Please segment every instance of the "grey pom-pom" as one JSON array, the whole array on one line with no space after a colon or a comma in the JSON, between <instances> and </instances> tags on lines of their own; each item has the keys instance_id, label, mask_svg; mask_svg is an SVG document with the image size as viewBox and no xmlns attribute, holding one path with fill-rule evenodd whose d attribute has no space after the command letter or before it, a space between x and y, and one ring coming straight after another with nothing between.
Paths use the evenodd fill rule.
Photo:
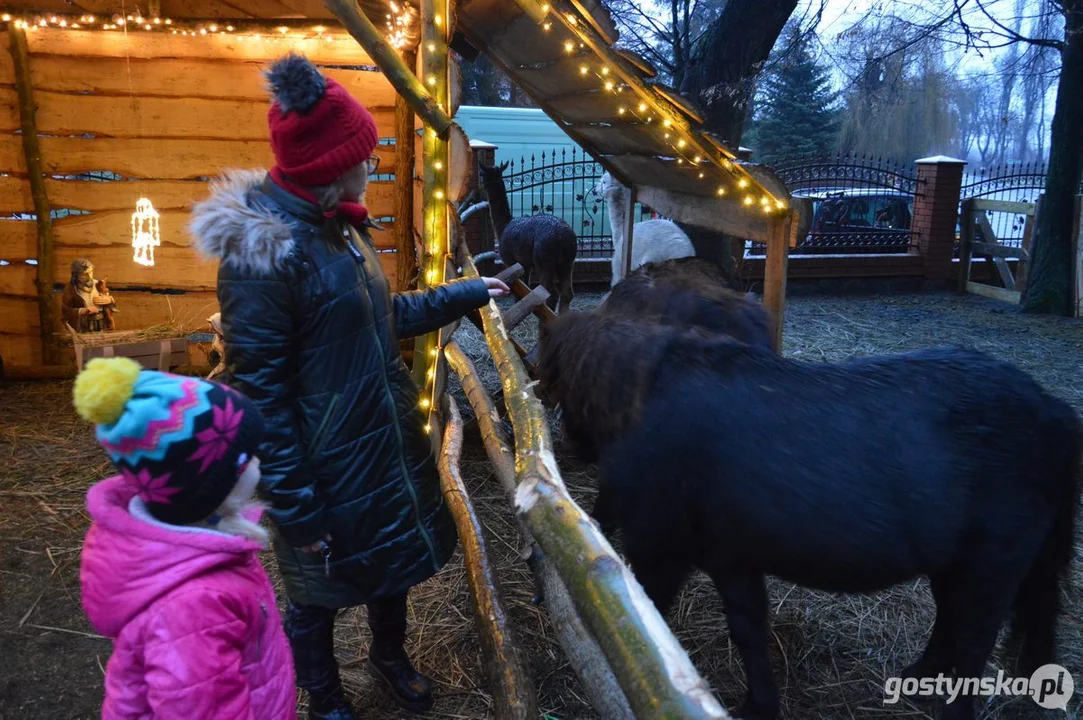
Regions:
<instances>
[{"instance_id":1,"label":"grey pom-pom","mask_svg":"<svg viewBox=\"0 0 1083 720\"><path fill-rule=\"evenodd\" d=\"M308 111L323 95L326 89L326 80L319 70L303 55L291 53L274 62L265 74L273 98L280 106L283 114L295 111L303 113Z\"/></svg>"}]
</instances>

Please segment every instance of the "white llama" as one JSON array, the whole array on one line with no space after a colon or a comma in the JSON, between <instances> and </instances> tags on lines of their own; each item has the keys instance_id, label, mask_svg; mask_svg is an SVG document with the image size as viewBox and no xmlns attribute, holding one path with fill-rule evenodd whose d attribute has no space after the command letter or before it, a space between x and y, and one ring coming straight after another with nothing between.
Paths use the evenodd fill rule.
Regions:
<instances>
[{"instance_id":1,"label":"white llama","mask_svg":"<svg viewBox=\"0 0 1083 720\"><path fill-rule=\"evenodd\" d=\"M636 223L633 228L631 271L648 262L659 262L675 258L694 257L696 253L688 236L672 221L663 218ZM625 233L625 219L628 215L628 204L630 200L628 189L613 179L609 173L605 173L594 187L593 193L603 197L607 205L613 236L614 253L612 260L611 288L623 275L622 261Z\"/></svg>"}]
</instances>

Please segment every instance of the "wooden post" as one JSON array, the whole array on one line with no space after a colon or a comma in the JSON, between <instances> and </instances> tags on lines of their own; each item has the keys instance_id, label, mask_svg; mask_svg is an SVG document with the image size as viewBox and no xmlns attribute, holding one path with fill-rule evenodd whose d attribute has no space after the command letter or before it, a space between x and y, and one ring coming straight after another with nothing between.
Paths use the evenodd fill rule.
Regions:
<instances>
[{"instance_id":1,"label":"wooden post","mask_svg":"<svg viewBox=\"0 0 1083 720\"><path fill-rule=\"evenodd\" d=\"M623 248L623 255L621 261L621 270L622 274L618 281L625 278L631 273L632 257L632 245L634 233L635 210L638 194L636 186L634 184L628 187L628 205L625 216L625 234Z\"/></svg>"},{"instance_id":2,"label":"wooden post","mask_svg":"<svg viewBox=\"0 0 1083 720\"><path fill-rule=\"evenodd\" d=\"M765 264L763 305L774 315L774 338L776 352L781 353L788 268L789 244L789 227L793 217L791 213L783 217L772 219L769 225Z\"/></svg>"},{"instance_id":3,"label":"wooden post","mask_svg":"<svg viewBox=\"0 0 1083 720\"><path fill-rule=\"evenodd\" d=\"M974 219L974 198L967 198L961 202L960 221L960 237L959 264L956 291L963 294L967 292L971 270L971 265L973 253L974 231L975 226Z\"/></svg>"},{"instance_id":4,"label":"wooden post","mask_svg":"<svg viewBox=\"0 0 1083 720\"><path fill-rule=\"evenodd\" d=\"M368 53L400 95L404 97L413 109L424 121L426 125L442 134L453 123L446 110L448 106L446 94L443 99L437 94L431 94L406 62L387 41L354 0L324 0L324 4L340 21L350 34ZM425 55L424 46L431 41L432 32L425 27L432 24L431 17L426 17L423 4L421 16L423 55ZM446 61L447 43L445 39L441 48L427 54L443 55ZM445 7L441 21L446 31L448 19ZM435 90L439 88L439 79L436 86L428 86ZM447 80L445 75L444 88L445 93Z\"/></svg>"},{"instance_id":5,"label":"wooden post","mask_svg":"<svg viewBox=\"0 0 1083 720\"><path fill-rule=\"evenodd\" d=\"M1024 233L1021 244L1021 248L1026 254L1026 258L1020 258L1017 263L1015 277L1016 288L1021 297L1025 294L1028 274L1033 247L1033 234L1041 208L1044 193L1040 193L1035 203L1032 211L1028 215L1024 227Z\"/></svg>"},{"instance_id":6,"label":"wooden post","mask_svg":"<svg viewBox=\"0 0 1083 720\"><path fill-rule=\"evenodd\" d=\"M18 98L22 143L37 223L37 265L35 283L38 299L43 365L57 365L61 359L56 337L57 318L53 289L54 268L53 235L50 206L45 185L36 121L36 108L29 66L28 49L25 31L12 23L8 26L11 54L13 59L15 80Z\"/></svg>"},{"instance_id":7,"label":"wooden post","mask_svg":"<svg viewBox=\"0 0 1083 720\"><path fill-rule=\"evenodd\" d=\"M396 188L395 208L397 240L397 289L401 291L409 288L415 277L418 269L418 259L415 252L414 233L414 172L416 159L415 144L414 114L408 102L401 94L396 97L395 114L396 162L395 166ZM416 66L416 51L410 50L403 53L403 59L411 67Z\"/></svg>"},{"instance_id":8,"label":"wooden post","mask_svg":"<svg viewBox=\"0 0 1083 720\"><path fill-rule=\"evenodd\" d=\"M449 212L453 211L448 199L450 165L448 135L451 123L444 127L434 126L419 112L426 121L422 145L423 162L422 223L423 252L420 260L419 288L433 287L443 282L449 245ZM448 55L449 31L449 0L420 0L421 37L419 70L426 86L430 88L438 109L443 113L450 103ZM422 397L428 396L433 399L429 409L430 417L437 410L435 394L435 364L440 357L431 358L433 348L437 350L438 332L416 338L415 359L413 370L414 380L422 389Z\"/></svg>"}]
</instances>

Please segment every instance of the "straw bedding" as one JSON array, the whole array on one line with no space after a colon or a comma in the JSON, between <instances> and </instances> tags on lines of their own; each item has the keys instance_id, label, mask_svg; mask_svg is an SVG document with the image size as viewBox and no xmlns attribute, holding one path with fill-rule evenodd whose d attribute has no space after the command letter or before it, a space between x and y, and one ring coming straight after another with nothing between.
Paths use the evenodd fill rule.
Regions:
<instances>
[{"instance_id":1,"label":"straw bedding","mask_svg":"<svg viewBox=\"0 0 1083 720\"><path fill-rule=\"evenodd\" d=\"M0 718L99 718L102 672L111 646L90 629L79 606L78 552L88 521L83 502L87 485L111 472L104 454L70 407L70 382L11 384L0 388ZM933 619L933 606L924 580L869 596L833 596L771 580L770 585L774 668L782 691L783 718L932 717L925 703L882 704L884 679L908 663L922 649ZM1021 316L1010 307L986 299L945 294L917 294L874 297L791 297L786 320L784 353L793 357L827 361L954 343L987 350L1020 366L1083 413L1083 323L1059 318ZM481 518L515 628L528 653L541 707L550 718L595 718L550 629L544 605L533 605L534 584L519 555L517 528L502 490L492 475L474 425L467 424L462 471ZM412 591L410 649L420 669L436 680L439 699L432 717L479 718L491 716L491 700L481 683L480 657L460 553L440 575ZM697 576L687 584L669 621L697 667L728 708L737 705L743 694L743 669L726 632L721 605L709 582ZM362 665L368 634L363 608L343 612L335 637L348 691L362 717L404 718L369 679ZM1060 627L1061 663L1083 681L1083 605L1078 598L1083 574L1077 562ZM495 393L500 384L479 332L465 321L456 338L476 363L486 386ZM589 508L596 483L593 470L564 453L560 459L564 479L578 501ZM1039 717L1030 699L996 699L982 716L1001 719ZM533 345L536 323L530 318L513 333L527 348ZM448 384L469 424L470 408L453 376ZM580 293L573 304L576 309L596 305L601 294ZM269 555L265 559L274 577L274 561ZM989 673L1001 666L995 655ZM559 427L551 426L559 446Z\"/></svg>"}]
</instances>

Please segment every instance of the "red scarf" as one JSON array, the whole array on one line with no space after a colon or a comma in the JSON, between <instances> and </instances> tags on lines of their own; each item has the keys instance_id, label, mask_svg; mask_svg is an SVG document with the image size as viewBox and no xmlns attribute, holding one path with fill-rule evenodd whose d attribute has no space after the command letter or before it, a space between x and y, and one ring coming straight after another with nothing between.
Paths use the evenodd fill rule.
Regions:
<instances>
[{"instance_id":1,"label":"red scarf","mask_svg":"<svg viewBox=\"0 0 1083 720\"><path fill-rule=\"evenodd\" d=\"M338 218L348 223L360 231L368 218L368 211L365 206L359 203L340 201L335 209L323 212L323 216L329 219ZM274 166L270 169L269 173L273 181L288 192L318 207L320 206L319 200L310 192L292 182L278 167Z\"/></svg>"}]
</instances>

